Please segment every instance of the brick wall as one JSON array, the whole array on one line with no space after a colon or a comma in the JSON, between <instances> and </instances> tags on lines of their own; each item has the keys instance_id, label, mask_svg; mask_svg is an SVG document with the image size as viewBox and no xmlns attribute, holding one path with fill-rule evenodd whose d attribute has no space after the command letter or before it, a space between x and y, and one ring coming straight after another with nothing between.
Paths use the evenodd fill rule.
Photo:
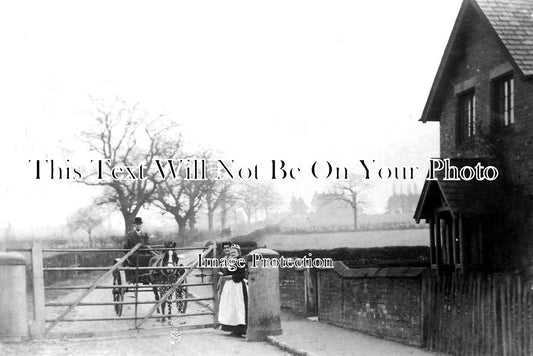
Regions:
<instances>
[{"instance_id":1,"label":"brick wall","mask_svg":"<svg viewBox=\"0 0 533 356\"><path fill-rule=\"evenodd\" d=\"M319 271L319 320L379 337L411 345L422 346L421 326L422 276L423 269L407 268L355 269L337 268L333 270Z\"/></svg>"},{"instance_id":2,"label":"brick wall","mask_svg":"<svg viewBox=\"0 0 533 356\"><path fill-rule=\"evenodd\" d=\"M401 267L352 269L340 262L335 262L335 269L318 270L318 315L320 321L355 330L379 337L411 345L422 346L421 320L422 304L422 279L424 275L425 268L417 268ZM306 315L305 294L305 272L292 269L280 269L281 306L302 315Z\"/></svg>"},{"instance_id":3,"label":"brick wall","mask_svg":"<svg viewBox=\"0 0 533 356\"><path fill-rule=\"evenodd\" d=\"M501 234L493 239L494 256L487 256L495 262L492 266L495 270L508 269L519 269L533 277L533 239L527 239L533 232L533 79L523 77L514 67L513 72L515 91L515 124L491 136L504 160L495 160L494 164L505 176L509 199L507 213L504 217L506 222L505 233ZM476 119L489 134L491 119L491 87L490 72L499 66L512 64L512 60L491 27L472 10L467 14L443 76L441 89L439 93L440 119L440 137L441 157L465 157L472 158L487 157L491 155L486 144L477 139L470 139L459 145L456 141L456 122L457 98L453 88L462 82L471 80L474 85L476 100Z\"/></svg>"},{"instance_id":4,"label":"brick wall","mask_svg":"<svg viewBox=\"0 0 533 356\"><path fill-rule=\"evenodd\" d=\"M296 313L304 315L306 311L305 300L305 275L304 271L298 271L294 269L284 268L280 268L280 289L281 307L286 308Z\"/></svg>"}]
</instances>

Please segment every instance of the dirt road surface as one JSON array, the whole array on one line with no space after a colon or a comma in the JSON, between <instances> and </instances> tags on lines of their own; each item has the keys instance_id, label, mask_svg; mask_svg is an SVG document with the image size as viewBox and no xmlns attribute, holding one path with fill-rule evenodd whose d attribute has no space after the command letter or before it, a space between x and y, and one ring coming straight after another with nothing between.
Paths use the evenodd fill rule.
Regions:
<instances>
[{"instance_id":1,"label":"dirt road surface","mask_svg":"<svg viewBox=\"0 0 533 356\"><path fill-rule=\"evenodd\" d=\"M183 331L178 341L172 338L169 332L156 332L144 331L138 334L134 332L128 335L92 338L35 341L16 344L0 344L0 355L33 355L60 356L73 355L77 356L88 355L172 355L181 356L240 355L283 355L287 354L273 346L264 342L246 342L244 338L233 337L218 330L204 330Z\"/></svg>"}]
</instances>

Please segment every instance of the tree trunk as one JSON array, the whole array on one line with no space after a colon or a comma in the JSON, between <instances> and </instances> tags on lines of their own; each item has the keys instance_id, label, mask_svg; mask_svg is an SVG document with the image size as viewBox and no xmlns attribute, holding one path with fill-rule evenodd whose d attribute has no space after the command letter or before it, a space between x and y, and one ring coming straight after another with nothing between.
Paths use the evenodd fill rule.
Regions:
<instances>
[{"instance_id":1,"label":"tree trunk","mask_svg":"<svg viewBox=\"0 0 533 356\"><path fill-rule=\"evenodd\" d=\"M189 220L189 229L192 231L190 232L194 232L195 228L195 216L191 216Z\"/></svg>"},{"instance_id":2,"label":"tree trunk","mask_svg":"<svg viewBox=\"0 0 533 356\"><path fill-rule=\"evenodd\" d=\"M86 231L88 232L89 247L92 248L93 246L93 241L92 237L91 230Z\"/></svg>"},{"instance_id":3,"label":"tree trunk","mask_svg":"<svg viewBox=\"0 0 533 356\"><path fill-rule=\"evenodd\" d=\"M122 213L125 225L125 235L127 235L127 233L133 230L133 220L135 217L136 216L127 212L121 211Z\"/></svg>"},{"instance_id":4,"label":"tree trunk","mask_svg":"<svg viewBox=\"0 0 533 356\"><path fill-rule=\"evenodd\" d=\"M208 220L208 229L209 231L213 231L213 224L214 212L213 210L208 208L207 214Z\"/></svg>"},{"instance_id":5,"label":"tree trunk","mask_svg":"<svg viewBox=\"0 0 533 356\"><path fill-rule=\"evenodd\" d=\"M222 207L220 213L221 230L222 228L223 230L226 226L227 214L227 209L224 207Z\"/></svg>"},{"instance_id":6,"label":"tree trunk","mask_svg":"<svg viewBox=\"0 0 533 356\"><path fill-rule=\"evenodd\" d=\"M354 227L354 231L358 229L357 220L357 206L355 206L357 205L353 206L353 215L354 213L353 217L354 221L353 220Z\"/></svg>"},{"instance_id":7,"label":"tree trunk","mask_svg":"<svg viewBox=\"0 0 533 356\"><path fill-rule=\"evenodd\" d=\"M189 223L189 227L192 233L193 230L194 231L196 219L196 212L194 206L195 200L193 196L189 196L189 208L187 212L186 216L188 216Z\"/></svg>"},{"instance_id":8,"label":"tree trunk","mask_svg":"<svg viewBox=\"0 0 533 356\"><path fill-rule=\"evenodd\" d=\"M136 217L142 206L142 204L140 204L135 206L131 211L128 211L127 208L121 209L121 212L123 216L125 224L125 236L129 232L133 230L133 221L135 217ZM121 206L125 206L125 203L121 202Z\"/></svg>"},{"instance_id":9,"label":"tree trunk","mask_svg":"<svg viewBox=\"0 0 533 356\"><path fill-rule=\"evenodd\" d=\"M184 238L186 229L186 221L187 220L176 217L175 218L175 219L178 225L178 238L179 236L182 240Z\"/></svg>"},{"instance_id":10,"label":"tree trunk","mask_svg":"<svg viewBox=\"0 0 533 356\"><path fill-rule=\"evenodd\" d=\"M213 230L213 218L214 214L213 201L211 191L206 192L206 199L205 197L207 208L208 226L208 230L211 231Z\"/></svg>"}]
</instances>

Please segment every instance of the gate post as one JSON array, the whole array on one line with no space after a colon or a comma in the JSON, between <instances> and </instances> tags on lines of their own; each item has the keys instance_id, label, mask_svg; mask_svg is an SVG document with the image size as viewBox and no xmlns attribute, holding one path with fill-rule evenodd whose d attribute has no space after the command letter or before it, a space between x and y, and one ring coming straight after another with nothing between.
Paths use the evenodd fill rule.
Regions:
<instances>
[{"instance_id":1,"label":"gate post","mask_svg":"<svg viewBox=\"0 0 533 356\"><path fill-rule=\"evenodd\" d=\"M281 324L280 293L279 282L279 267L274 267L268 266L262 267L259 262L254 268L252 261L253 255L259 255L265 259L278 259L279 255L276 251L264 248L251 251L247 256L249 274L248 279L249 286L247 332L246 341L265 341L269 335L279 335L282 333Z\"/></svg>"},{"instance_id":2,"label":"gate post","mask_svg":"<svg viewBox=\"0 0 533 356\"><path fill-rule=\"evenodd\" d=\"M26 272L25 259L22 254L14 252L0 252L0 279L2 283L0 290L0 340L5 341L20 341L28 339L28 331L26 303Z\"/></svg>"},{"instance_id":3,"label":"gate post","mask_svg":"<svg viewBox=\"0 0 533 356\"><path fill-rule=\"evenodd\" d=\"M45 325L45 304L44 283L43 260L42 244L39 242L33 242L31 253L32 265L33 298L33 309L34 315L33 322L30 326L30 334L33 339L38 339L44 337Z\"/></svg>"},{"instance_id":4,"label":"gate post","mask_svg":"<svg viewBox=\"0 0 533 356\"><path fill-rule=\"evenodd\" d=\"M219 280L218 269L214 267L211 271L212 280L211 281L212 285L213 303L213 323L215 330L219 326L218 322L219 302L219 293L218 286ZM212 257L213 259L217 258L217 245L216 241L211 241L210 245L213 245Z\"/></svg>"}]
</instances>

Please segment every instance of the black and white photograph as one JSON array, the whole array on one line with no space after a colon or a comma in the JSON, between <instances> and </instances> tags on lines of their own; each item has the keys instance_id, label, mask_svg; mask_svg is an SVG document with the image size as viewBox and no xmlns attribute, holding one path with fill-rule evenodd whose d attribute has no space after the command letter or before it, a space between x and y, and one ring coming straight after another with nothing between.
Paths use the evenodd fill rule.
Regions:
<instances>
[{"instance_id":1,"label":"black and white photograph","mask_svg":"<svg viewBox=\"0 0 533 356\"><path fill-rule=\"evenodd\" d=\"M0 132L0 355L342 355L504 355L533 355L533 0L428 0L154 1L22 1L0 3L0 113L2 125Z\"/></svg>"}]
</instances>

